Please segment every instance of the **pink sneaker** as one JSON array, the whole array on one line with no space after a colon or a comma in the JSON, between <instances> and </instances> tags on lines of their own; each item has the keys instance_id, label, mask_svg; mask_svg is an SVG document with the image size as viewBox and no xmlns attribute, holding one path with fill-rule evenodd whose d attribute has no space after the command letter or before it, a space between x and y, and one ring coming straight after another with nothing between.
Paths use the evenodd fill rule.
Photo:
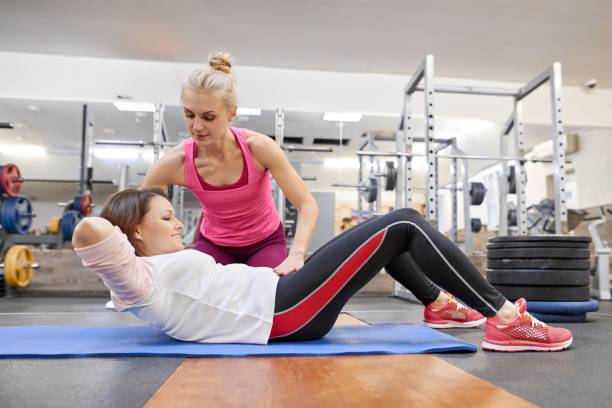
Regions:
<instances>
[{"instance_id":1,"label":"pink sneaker","mask_svg":"<svg viewBox=\"0 0 612 408\"><path fill-rule=\"evenodd\" d=\"M424 310L424 323L430 327L439 329L456 328L473 328L485 323L486 319L484 316L475 310L467 307L458 302L453 296L449 294L450 299L443 307L436 308L430 303Z\"/></svg>"},{"instance_id":2,"label":"pink sneaker","mask_svg":"<svg viewBox=\"0 0 612 408\"><path fill-rule=\"evenodd\" d=\"M518 315L516 319L509 323L505 323L495 317L487 319L485 333L485 337L482 343L482 348L486 350L507 352L530 351L560 351L569 347L573 340L571 332L566 329L549 326L530 315L527 311L527 302L522 298L514 302L518 309Z\"/></svg>"}]
</instances>

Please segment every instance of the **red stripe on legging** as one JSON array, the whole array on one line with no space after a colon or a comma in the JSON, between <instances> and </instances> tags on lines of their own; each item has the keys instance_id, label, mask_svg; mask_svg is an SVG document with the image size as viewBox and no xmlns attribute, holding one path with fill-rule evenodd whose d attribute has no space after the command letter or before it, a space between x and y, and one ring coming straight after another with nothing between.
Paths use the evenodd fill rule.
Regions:
<instances>
[{"instance_id":1,"label":"red stripe on legging","mask_svg":"<svg viewBox=\"0 0 612 408\"><path fill-rule=\"evenodd\" d=\"M302 327L326 305L356 273L365 263L379 246L385 234L385 229L372 237L364 244L344 263L337 269L325 283L310 294L297 306L287 311L275 314L273 320L273 325L270 337L277 337L286 335L291 333Z\"/></svg>"}]
</instances>

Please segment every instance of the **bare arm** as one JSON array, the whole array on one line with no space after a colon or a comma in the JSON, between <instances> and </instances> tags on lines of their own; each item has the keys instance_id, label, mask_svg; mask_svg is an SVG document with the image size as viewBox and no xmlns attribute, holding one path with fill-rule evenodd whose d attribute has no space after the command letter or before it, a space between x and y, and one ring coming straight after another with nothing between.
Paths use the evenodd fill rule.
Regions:
<instances>
[{"instance_id":1,"label":"bare arm","mask_svg":"<svg viewBox=\"0 0 612 408\"><path fill-rule=\"evenodd\" d=\"M183 145L179 144L172 149L150 167L142 183L141 188L148 188L155 187L166 188L169 184L183 185L185 184L184 175L184 160Z\"/></svg>"},{"instance_id":2,"label":"bare arm","mask_svg":"<svg viewBox=\"0 0 612 408\"><path fill-rule=\"evenodd\" d=\"M281 148L270 138L261 134L249 131L249 146L255 157L265 168L269 169L271 173L287 198L295 207L298 212L298 218L296 232L289 255L298 255L303 259L312 238L319 212L317 203L305 183L289 162Z\"/></svg>"}]
</instances>

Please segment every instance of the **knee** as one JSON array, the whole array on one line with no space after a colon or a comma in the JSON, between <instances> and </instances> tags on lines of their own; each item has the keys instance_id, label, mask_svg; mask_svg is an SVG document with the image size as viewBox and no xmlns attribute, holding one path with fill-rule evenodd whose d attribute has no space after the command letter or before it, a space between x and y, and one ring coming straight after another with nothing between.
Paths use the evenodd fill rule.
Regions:
<instances>
[{"instance_id":1,"label":"knee","mask_svg":"<svg viewBox=\"0 0 612 408\"><path fill-rule=\"evenodd\" d=\"M421 214L416 210L412 208L402 208L395 211L402 219L410 220L411 221L415 221L423 218L422 217Z\"/></svg>"}]
</instances>

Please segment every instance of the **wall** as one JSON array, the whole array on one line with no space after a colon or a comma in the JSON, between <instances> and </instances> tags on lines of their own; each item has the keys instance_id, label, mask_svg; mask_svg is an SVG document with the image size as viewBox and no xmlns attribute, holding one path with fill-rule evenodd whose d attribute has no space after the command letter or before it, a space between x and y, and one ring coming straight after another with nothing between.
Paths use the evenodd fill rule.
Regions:
<instances>
[{"instance_id":1,"label":"wall","mask_svg":"<svg viewBox=\"0 0 612 408\"><path fill-rule=\"evenodd\" d=\"M128 95L139 100L177 105L180 86L190 71L200 65L195 64L91 58L0 52L0 97L20 97L80 100L113 100L119 95ZM290 110L314 112L335 111L349 111L382 115L397 115L402 105L402 90L415 67L407 67L407 76L293 70L243 66L238 66L236 70L240 88L240 103L244 106L252 106L268 109L280 107ZM612 90L597 90L597 95L592 95L581 88L565 86L563 90L564 121L567 125L586 126L612 126ZM511 104L508 98L444 94L437 97L436 111L438 115L460 118L477 118L505 122L510 111ZM549 94L544 89L529 96L529 104L525 110L525 123L550 123ZM488 81L460 80L462 84L499 86L516 88L524 84L501 83ZM422 105L415 103L415 114L422 115ZM438 83L457 82L449 79L437 78Z\"/></svg>"}]
</instances>

